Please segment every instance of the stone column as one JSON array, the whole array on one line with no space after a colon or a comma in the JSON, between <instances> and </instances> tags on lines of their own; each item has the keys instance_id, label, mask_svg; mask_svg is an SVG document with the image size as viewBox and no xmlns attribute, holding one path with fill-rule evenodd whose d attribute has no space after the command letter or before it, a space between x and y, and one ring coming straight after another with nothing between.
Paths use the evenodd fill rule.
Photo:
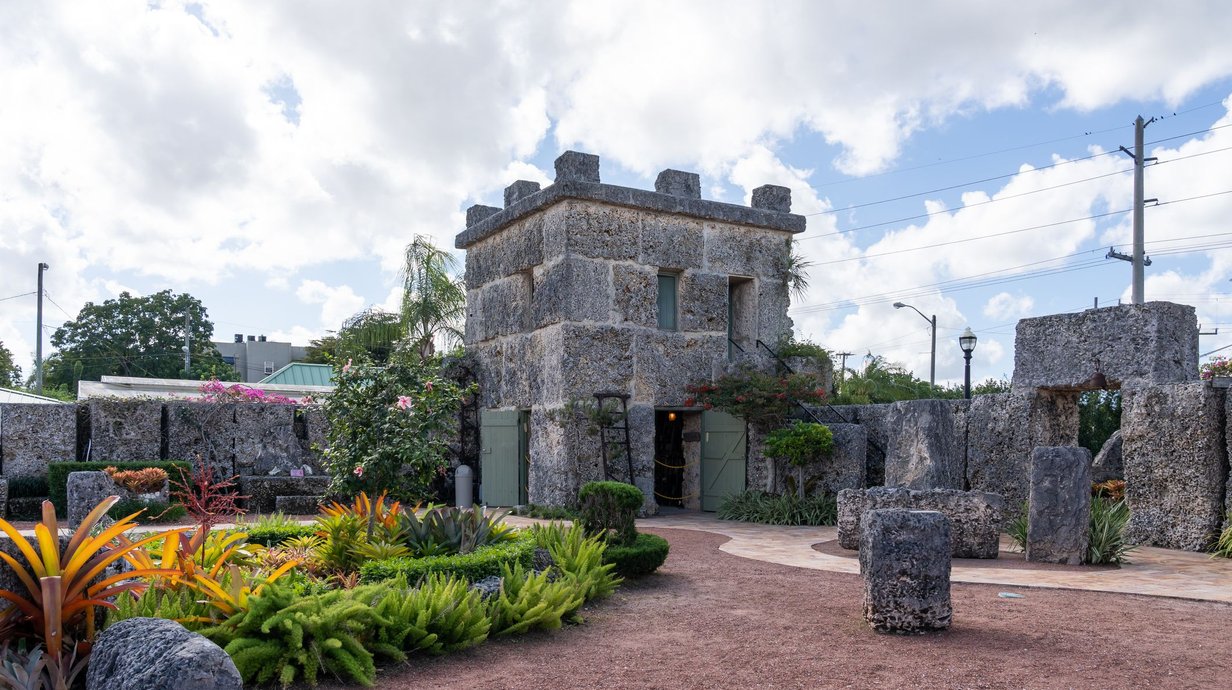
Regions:
<instances>
[{"instance_id":1,"label":"stone column","mask_svg":"<svg viewBox=\"0 0 1232 690\"><path fill-rule=\"evenodd\" d=\"M888 509L869 511L863 515L859 562L864 582L863 613L865 619L877 632L915 634L950 628L952 616L950 590L951 548L949 519L939 512Z\"/></svg>"},{"instance_id":2,"label":"stone column","mask_svg":"<svg viewBox=\"0 0 1232 690\"><path fill-rule=\"evenodd\" d=\"M1077 565L1085 560L1089 543L1091 489L1090 474L1091 456L1089 450L1079 447L1036 447L1031 454L1031 473L1026 560L1031 561Z\"/></svg>"}]
</instances>

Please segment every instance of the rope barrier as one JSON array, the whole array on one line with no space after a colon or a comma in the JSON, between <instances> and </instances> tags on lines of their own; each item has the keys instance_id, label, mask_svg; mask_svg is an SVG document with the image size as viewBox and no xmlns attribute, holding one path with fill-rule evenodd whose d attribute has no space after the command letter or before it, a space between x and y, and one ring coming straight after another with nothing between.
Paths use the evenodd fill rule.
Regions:
<instances>
[{"instance_id":1,"label":"rope barrier","mask_svg":"<svg viewBox=\"0 0 1232 690\"><path fill-rule=\"evenodd\" d=\"M663 461L656 458L655 463L661 466L672 469L682 469L698 464L697 462L693 462L687 463L680 465L675 465L669 464Z\"/></svg>"},{"instance_id":2,"label":"rope barrier","mask_svg":"<svg viewBox=\"0 0 1232 690\"><path fill-rule=\"evenodd\" d=\"M689 494L683 496L677 497L668 496L661 493L655 490L654 493L657 497L665 500L682 501L693 498L698 496L699 494L695 493Z\"/></svg>"}]
</instances>

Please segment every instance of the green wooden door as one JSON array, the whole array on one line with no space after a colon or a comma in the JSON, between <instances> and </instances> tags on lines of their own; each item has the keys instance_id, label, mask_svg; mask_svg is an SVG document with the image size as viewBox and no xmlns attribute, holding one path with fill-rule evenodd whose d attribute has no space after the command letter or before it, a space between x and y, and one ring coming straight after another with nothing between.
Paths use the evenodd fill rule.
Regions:
<instances>
[{"instance_id":1,"label":"green wooden door","mask_svg":"<svg viewBox=\"0 0 1232 690\"><path fill-rule=\"evenodd\" d=\"M745 490L746 458L746 426L743 420L721 412L706 411L702 413L702 456L701 461L702 511L716 511L725 497Z\"/></svg>"},{"instance_id":2,"label":"green wooden door","mask_svg":"<svg viewBox=\"0 0 1232 690\"><path fill-rule=\"evenodd\" d=\"M521 413L516 410L481 410L481 502L491 506L511 506L518 505L521 491Z\"/></svg>"}]
</instances>

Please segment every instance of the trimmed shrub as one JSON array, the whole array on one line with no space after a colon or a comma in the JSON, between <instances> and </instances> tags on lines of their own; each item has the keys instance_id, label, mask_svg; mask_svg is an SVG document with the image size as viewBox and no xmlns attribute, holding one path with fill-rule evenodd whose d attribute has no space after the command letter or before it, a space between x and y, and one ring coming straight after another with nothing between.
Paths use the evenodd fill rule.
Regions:
<instances>
[{"instance_id":1,"label":"trimmed shrub","mask_svg":"<svg viewBox=\"0 0 1232 690\"><path fill-rule=\"evenodd\" d=\"M638 533L633 543L628 545L609 544L603 555L604 562L614 564L615 573L625 578L636 578L652 573L665 562L669 551L669 545L665 538L652 534Z\"/></svg>"},{"instance_id":2,"label":"trimmed shrub","mask_svg":"<svg viewBox=\"0 0 1232 690\"><path fill-rule=\"evenodd\" d=\"M23 477L16 477L8 479L9 498L43 498L48 496L48 482L45 477L31 476L25 476Z\"/></svg>"},{"instance_id":3,"label":"trimmed shrub","mask_svg":"<svg viewBox=\"0 0 1232 690\"><path fill-rule=\"evenodd\" d=\"M289 539L300 537L309 537L315 535L317 529L312 525L302 525L296 524L263 526L259 524L243 530L248 534L247 542L263 545L269 547L276 546Z\"/></svg>"},{"instance_id":4,"label":"trimmed shrub","mask_svg":"<svg viewBox=\"0 0 1232 690\"><path fill-rule=\"evenodd\" d=\"M67 515L67 481L69 473L80 471L103 471L110 466L118 470L139 470L152 467L162 469L170 476L177 476L180 469L191 472L191 463L184 461L137 461L133 462L49 462L47 480L47 495L54 505L59 515Z\"/></svg>"},{"instance_id":5,"label":"trimmed shrub","mask_svg":"<svg viewBox=\"0 0 1232 690\"><path fill-rule=\"evenodd\" d=\"M501 576L503 565L517 563L528 569L533 566L533 556L536 544L533 534L521 533L513 540L481 547L469 553L425 557L421 558L401 557L363 563L359 569L361 581L372 583L404 576L407 582L414 584L435 573L457 576L473 582L492 576Z\"/></svg>"},{"instance_id":6,"label":"trimmed shrub","mask_svg":"<svg viewBox=\"0 0 1232 690\"><path fill-rule=\"evenodd\" d=\"M108 517L116 520L141 510L146 511L138 517L138 521L144 523L170 523L175 522L183 518L187 512L184 506L178 502L146 501L139 499L121 499L107 513Z\"/></svg>"},{"instance_id":7,"label":"trimmed shrub","mask_svg":"<svg viewBox=\"0 0 1232 690\"><path fill-rule=\"evenodd\" d=\"M609 535L610 543L631 544L636 536L634 518L644 502L644 495L640 489L630 484L612 481L594 481L584 484L579 493L581 519L588 532Z\"/></svg>"}]
</instances>

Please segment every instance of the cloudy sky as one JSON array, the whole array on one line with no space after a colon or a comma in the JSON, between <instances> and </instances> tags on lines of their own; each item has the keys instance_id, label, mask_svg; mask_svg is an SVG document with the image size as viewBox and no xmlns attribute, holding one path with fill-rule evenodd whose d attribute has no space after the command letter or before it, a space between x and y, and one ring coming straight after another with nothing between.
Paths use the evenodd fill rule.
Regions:
<instances>
[{"instance_id":1,"label":"cloudy sky","mask_svg":"<svg viewBox=\"0 0 1232 690\"><path fill-rule=\"evenodd\" d=\"M236 332L306 343L368 305L394 306L401 249L418 233L450 248L471 203L500 205L501 189L518 178L548 182L553 158L568 148L600 154L604 181L648 189L663 167L698 171L706 198L746 204L752 188L770 182L792 187L795 211L809 216L801 247L813 263L810 294L791 313L801 334L837 351L883 354L927 378L929 338L926 320L890 304L902 300L939 320L938 380L962 378L957 335L968 325L981 337L973 363L975 378L1011 373L1015 320L1129 299L1130 264L1104 258L1110 247L1129 252L1132 162L1117 146L1132 146L1134 116L1158 117L1146 130L1148 154L1159 159L1146 173L1148 255L1146 296L1196 305L1203 326L1202 353L1232 344L1232 49L1232 14L1221 0L1105 3L873 2L329 2L4 0L0 16L0 338L28 368L34 348L34 290L37 262L47 261L48 332L87 302L169 288L202 298L222 340Z\"/></svg>"}]
</instances>

